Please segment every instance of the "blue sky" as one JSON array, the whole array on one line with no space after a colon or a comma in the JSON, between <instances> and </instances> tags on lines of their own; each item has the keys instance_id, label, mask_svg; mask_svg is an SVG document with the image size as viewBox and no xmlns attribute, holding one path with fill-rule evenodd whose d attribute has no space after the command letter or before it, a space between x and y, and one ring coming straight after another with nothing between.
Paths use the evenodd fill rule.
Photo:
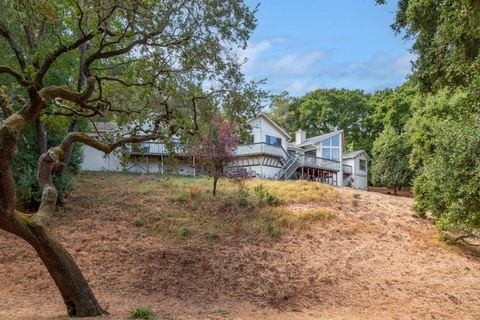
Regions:
<instances>
[{"instance_id":1,"label":"blue sky","mask_svg":"<svg viewBox=\"0 0 480 320\"><path fill-rule=\"evenodd\" d=\"M257 15L258 25L251 38L247 50L240 55L248 60L242 67L248 79L267 79L266 89L274 93L288 91L291 95L298 96L319 88L335 88L362 89L369 92L388 87L396 87L404 82L411 67L410 61L415 58L409 51L411 44L403 40L401 36L396 36L390 27L394 20L397 1L389 1L388 5L377 6L373 0L246 0L251 7L260 2L260 7Z\"/></svg>"}]
</instances>

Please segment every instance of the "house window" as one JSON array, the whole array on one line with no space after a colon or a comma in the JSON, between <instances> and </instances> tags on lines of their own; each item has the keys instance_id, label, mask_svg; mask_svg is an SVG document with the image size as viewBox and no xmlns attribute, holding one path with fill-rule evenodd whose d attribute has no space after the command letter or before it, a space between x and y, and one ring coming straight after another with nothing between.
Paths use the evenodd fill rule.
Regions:
<instances>
[{"instance_id":1,"label":"house window","mask_svg":"<svg viewBox=\"0 0 480 320\"><path fill-rule=\"evenodd\" d=\"M367 163L367 161L363 159L360 159L359 162L359 167L361 171L366 171Z\"/></svg>"},{"instance_id":2,"label":"house window","mask_svg":"<svg viewBox=\"0 0 480 320\"><path fill-rule=\"evenodd\" d=\"M331 154L330 152L330 148L322 148L322 158L329 159L330 159Z\"/></svg>"},{"instance_id":3,"label":"house window","mask_svg":"<svg viewBox=\"0 0 480 320\"><path fill-rule=\"evenodd\" d=\"M328 139L323 140L321 144L322 146L322 158L336 160L338 161L340 158L340 145L339 134L336 135Z\"/></svg>"},{"instance_id":4,"label":"house window","mask_svg":"<svg viewBox=\"0 0 480 320\"><path fill-rule=\"evenodd\" d=\"M331 159L335 160L339 160L339 149L337 148L331 148Z\"/></svg>"},{"instance_id":5,"label":"house window","mask_svg":"<svg viewBox=\"0 0 480 320\"><path fill-rule=\"evenodd\" d=\"M273 145L281 146L282 145L282 141L281 138L276 137L268 135L266 135L266 144Z\"/></svg>"},{"instance_id":6,"label":"house window","mask_svg":"<svg viewBox=\"0 0 480 320\"><path fill-rule=\"evenodd\" d=\"M337 147L341 146L339 144L339 135L336 135L330 139L331 141L331 146Z\"/></svg>"}]
</instances>

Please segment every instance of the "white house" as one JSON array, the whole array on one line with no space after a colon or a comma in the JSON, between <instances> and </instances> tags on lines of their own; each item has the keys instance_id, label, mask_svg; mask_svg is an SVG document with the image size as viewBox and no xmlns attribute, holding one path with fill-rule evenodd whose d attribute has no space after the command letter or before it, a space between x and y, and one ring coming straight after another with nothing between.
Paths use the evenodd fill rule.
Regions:
<instances>
[{"instance_id":1,"label":"white house","mask_svg":"<svg viewBox=\"0 0 480 320\"><path fill-rule=\"evenodd\" d=\"M317 136L307 138L304 130L296 131L294 142L288 133L265 114L262 114L248 122L253 129L249 145L240 145L237 152L238 158L232 166L242 167L256 177L272 179L307 179L340 186L351 186L355 188L364 189L368 188L368 165L369 157L364 150L345 153L344 132L340 130Z\"/></svg>"},{"instance_id":2,"label":"white house","mask_svg":"<svg viewBox=\"0 0 480 320\"><path fill-rule=\"evenodd\" d=\"M237 150L237 159L230 166L237 169L245 170L253 177L269 179L306 179L341 186L351 186L355 188L364 189L368 188L368 163L370 159L365 151L345 152L344 131L340 130L317 136L307 138L305 132L300 130L295 133L295 141L288 133L265 114L261 114L249 122L251 133L248 144L240 145ZM84 147L84 161L81 169L96 171L102 170L140 172L155 172L164 173L170 170L177 174L194 175L201 169L192 157L187 154L179 143L172 152L168 150L162 142L155 142L151 141L129 147L129 157L122 162L118 155L103 156L103 153L89 147ZM104 125L105 130L114 129L114 125Z\"/></svg>"}]
</instances>

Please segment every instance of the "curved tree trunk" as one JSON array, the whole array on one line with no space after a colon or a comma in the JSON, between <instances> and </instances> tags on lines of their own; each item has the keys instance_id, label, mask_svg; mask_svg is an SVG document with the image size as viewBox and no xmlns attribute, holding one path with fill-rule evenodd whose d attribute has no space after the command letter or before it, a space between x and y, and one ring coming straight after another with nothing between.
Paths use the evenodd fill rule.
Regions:
<instances>
[{"instance_id":1,"label":"curved tree trunk","mask_svg":"<svg viewBox=\"0 0 480 320\"><path fill-rule=\"evenodd\" d=\"M25 240L34 248L45 265L57 286L64 300L69 315L78 317L97 316L105 313L97 301L88 283L70 254L56 241L49 236L47 228L49 217L55 209L57 193L52 181L52 170L60 165L62 151L57 148L48 151L41 156L39 161L38 180L43 191L41 204L39 210L33 214L20 213L16 210L15 183L10 167L11 162L16 153L18 139L20 131L39 117L35 110L41 108L43 102L35 100L33 95L29 105L20 111L11 115L0 126L0 228L13 234ZM0 105L4 96L0 90ZM33 102L39 104L34 106Z\"/></svg>"},{"instance_id":2,"label":"curved tree trunk","mask_svg":"<svg viewBox=\"0 0 480 320\"><path fill-rule=\"evenodd\" d=\"M32 225L27 225L28 235L20 235L34 248L51 275L63 298L69 316L78 317L85 317L98 316L106 313L101 307L94 295L87 281L72 257L64 248L61 244L49 236L43 227L39 227Z\"/></svg>"}]
</instances>

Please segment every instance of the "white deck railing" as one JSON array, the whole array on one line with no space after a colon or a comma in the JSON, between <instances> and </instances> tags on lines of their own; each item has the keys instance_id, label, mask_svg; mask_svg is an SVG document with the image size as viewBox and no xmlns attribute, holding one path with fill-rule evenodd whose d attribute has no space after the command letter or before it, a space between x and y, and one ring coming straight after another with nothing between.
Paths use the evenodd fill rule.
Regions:
<instances>
[{"instance_id":1,"label":"white deck railing","mask_svg":"<svg viewBox=\"0 0 480 320\"><path fill-rule=\"evenodd\" d=\"M316 157L301 155L298 160L300 166L306 166L319 168L329 170L340 171L340 162L335 160L328 159Z\"/></svg>"},{"instance_id":2,"label":"white deck railing","mask_svg":"<svg viewBox=\"0 0 480 320\"><path fill-rule=\"evenodd\" d=\"M241 145L237 147L237 156L243 156L260 155L262 154L275 156L280 157L286 157L287 155L286 151L280 146L272 145L264 143L255 143L248 145Z\"/></svg>"},{"instance_id":3,"label":"white deck railing","mask_svg":"<svg viewBox=\"0 0 480 320\"><path fill-rule=\"evenodd\" d=\"M131 154L154 155L166 155L172 152L176 154L182 154L186 153L185 147L179 143L175 143L172 149L169 150L166 145L162 142L154 141L148 141L132 145L132 144L128 145L128 149Z\"/></svg>"}]
</instances>

